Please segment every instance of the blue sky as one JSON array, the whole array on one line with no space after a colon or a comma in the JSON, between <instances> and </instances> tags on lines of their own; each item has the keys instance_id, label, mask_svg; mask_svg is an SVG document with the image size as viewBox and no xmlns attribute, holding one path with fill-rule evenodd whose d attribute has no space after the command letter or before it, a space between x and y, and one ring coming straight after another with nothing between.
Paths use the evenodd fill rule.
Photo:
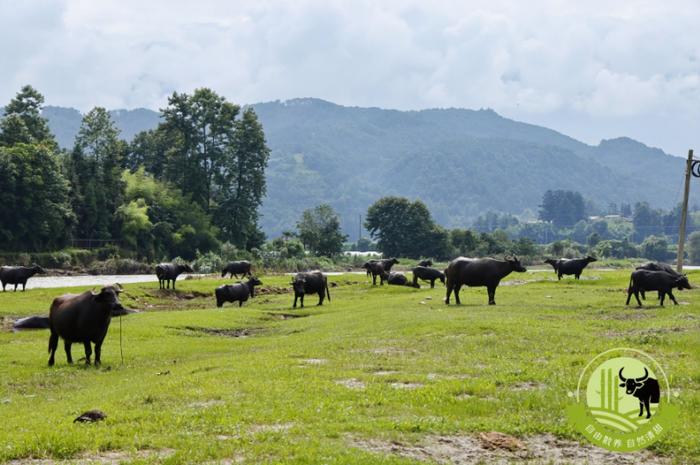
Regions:
<instances>
[{"instance_id":1,"label":"blue sky","mask_svg":"<svg viewBox=\"0 0 700 465\"><path fill-rule=\"evenodd\" d=\"M554 128L589 143L625 135L680 156L700 142L700 1L553 1L549 0L431 1L207 1L0 1L0 102L7 102L24 83L31 83L45 94L48 104L75 107L84 111L96 105L112 108L160 108L173 91L187 91L208 85L238 104L299 97L318 97L341 104L402 109L441 107L491 108L508 117Z\"/></svg>"}]
</instances>

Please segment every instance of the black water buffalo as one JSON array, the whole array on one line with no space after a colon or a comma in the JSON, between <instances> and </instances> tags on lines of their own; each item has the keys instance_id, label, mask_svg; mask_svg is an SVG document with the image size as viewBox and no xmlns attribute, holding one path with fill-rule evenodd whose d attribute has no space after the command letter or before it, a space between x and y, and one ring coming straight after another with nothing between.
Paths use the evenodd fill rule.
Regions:
<instances>
[{"instance_id":1,"label":"black water buffalo","mask_svg":"<svg viewBox=\"0 0 700 465\"><path fill-rule=\"evenodd\" d=\"M373 259L366 262L361 266L366 269L366 276L373 276L373 284L376 284L376 276L381 276L382 270L387 273L389 273L394 264L398 264L400 262L395 258L388 259ZM381 265L381 268L377 266L377 265Z\"/></svg>"},{"instance_id":2,"label":"black water buffalo","mask_svg":"<svg viewBox=\"0 0 700 465\"><path fill-rule=\"evenodd\" d=\"M251 268L251 263L248 261L242 260L244 261L236 261L228 263L222 271L221 277L225 277L227 273L232 277L238 279L238 275L247 276L252 277Z\"/></svg>"},{"instance_id":3,"label":"black water buffalo","mask_svg":"<svg viewBox=\"0 0 700 465\"><path fill-rule=\"evenodd\" d=\"M430 282L430 287L433 288L436 280L440 280L444 285L445 281L445 274L438 270L433 268L421 266L418 266L412 269L413 279L413 285L418 287L418 279Z\"/></svg>"},{"instance_id":4,"label":"black water buffalo","mask_svg":"<svg viewBox=\"0 0 700 465\"><path fill-rule=\"evenodd\" d=\"M85 351L86 364L89 365L92 352L91 343L95 345L95 365L100 365L101 347L108 330L113 314L125 312L124 308L119 301L118 294L122 291L119 285L103 287L98 294L88 291L81 294L66 294L55 299L51 306L49 316L49 328L51 332L49 340L49 366L53 366L55 354L58 344L59 337L63 339L68 363L72 363L71 347L72 343L83 343Z\"/></svg>"},{"instance_id":5,"label":"black water buffalo","mask_svg":"<svg viewBox=\"0 0 700 465\"><path fill-rule=\"evenodd\" d=\"M459 293L462 285L466 285L470 287L479 287L483 286L487 287L489 302L490 305L495 305L495 292L498 285L502 279L513 271L520 272L525 272L526 270L520 263L517 257L507 258L503 261L487 258L478 259L462 257L458 257L450 262L446 271L446 281L447 290L445 303L450 304L450 295L454 291L456 304L460 304Z\"/></svg>"},{"instance_id":6,"label":"black water buffalo","mask_svg":"<svg viewBox=\"0 0 700 465\"><path fill-rule=\"evenodd\" d=\"M651 418L650 407L650 403L658 404L660 400L660 389L658 379L650 378L646 366L644 369L645 373L642 377L636 378L625 378L623 375L624 366L619 370L619 377L622 382L619 386L625 388L625 393L639 399L640 412L638 416L642 416L645 408L647 413L646 418Z\"/></svg>"},{"instance_id":7,"label":"black water buffalo","mask_svg":"<svg viewBox=\"0 0 700 465\"><path fill-rule=\"evenodd\" d=\"M556 272L560 281L563 275L574 275L576 280L580 279L580 276L583 270L589 263L597 261L597 259L591 256L586 256L588 257L577 259L561 259L557 261Z\"/></svg>"},{"instance_id":8,"label":"black water buffalo","mask_svg":"<svg viewBox=\"0 0 700 465\"><path fill-rule=\"evenodd\" d=\"M546 259L545 258L544 263L550 264L553 268L555 274L557 274L558 270L559 260L555 259Z\"/></svg>"},{"instance_id":9,"label":"black water buffalo","mask_svg":"<svg viewBox=\"0 0 700 465\"><path fill-rule=\"evenodd\" d=\"M230 285L223 285L216 288L215 292L217 307L222 307L225 302L233 302L238 301L241 308L243 302L247 301L249 297L253 298L255 295L254 287L263 283L255 277L250 277L247 282Z\"/></svg>"},{"instance_id":10,"label":"black water buffalo","mask_svg":"<svg viewBox=\"0 0 700 465\"><path fill-rule=\"evenodd\" d=\"M417 266L424 267L432 267L433 265L433 263L431 259L427 259L425 260L421 260L418 264Z\"/></svg>"},{"instance_id":11,"label":"black water buffalo","mask_svg":"<svg viewBox=\"0 0 700 465\"><path fill-rule=\"evenodd\" d=\"M25 291L27 279L38 273L44 274L45 270L41 267L37 265L30 266L32 267L16 266L4 266L0 267L0 281L2 285L3 291L5 291L6 284L14 285L14 291L16 291L19 284L23 285L21 290Z\"/></svg>"},{"instance_id":12,"label":"black water buffalo","mask_svg":"<svg viewBox=\"0 0 700 465\"><path fill-rule=\"evenodd\" d=\"M304 308L304 296L307 294L319 294L319 299L318 306L323 305L324 298L327 296L329 303L331 300L327 278L321 271L311 271L309 272L305 272L297 273L291 283L293 287L294 295L293 309L297 307L297 300L300 299L301 307Z\"/></svg>"},{"instance_id":13,"label":"black water buffalo","mask_svg":"<svg viewBox=\"0 0 700 465\"><path fill-rule=\"evenodd\" d=\"M184 272L192 273L193 269L187 264L159 263L155 269L159 282L159 289L165 289L167 283L167 288L170 288L170 283L172 280L172 286L175 290L175 283L178 276Z\"/></svg>"},{"instance_id":14,"label":"black water buffalo","mask_svg":"<svg viewBox=\"0 0 700 465\"><path fill-rule=\"evenodd\" d=\"M677 305L678 303L672 293L673 287L679 290L688 289L692 289L685 275L674 276L664 271L635 270L631 275L628 290L628 296L626 302L628 306L633 293L639 305L641 308L642 304L638 294L642 291L658 291L660 295L660 306L663 306L664 301L666 294Z\"/></svg>"},{"instance_id":15,"label":"black water buffalo","mask_svg":"<svg viewBox=\"0 0 700 465\"><path fill-rule=\"evenodd\" d=\"M654 262L649 262L634 269L638 270L659 271L663 271L673 276L678 277L683 276L675 270L672 266L664 263ZM640 289L641 298L645 301L645 291ZM662 292L658 292L658 299L660 300L662 296Z\"/></svg>"},{"instance_id":16,"label":"black water buffalo","mask_svg":"<svg viewBox=\"0 0 700 465\"><path fill-rule=\"evenodd\" d=\"M389 285L395 285L413 287L419 288L420 286L416 284L409 282L407 278L404 273L398 272L391 272L389 273L385 273L384 278Z\"/></svg>"}]
</instances>

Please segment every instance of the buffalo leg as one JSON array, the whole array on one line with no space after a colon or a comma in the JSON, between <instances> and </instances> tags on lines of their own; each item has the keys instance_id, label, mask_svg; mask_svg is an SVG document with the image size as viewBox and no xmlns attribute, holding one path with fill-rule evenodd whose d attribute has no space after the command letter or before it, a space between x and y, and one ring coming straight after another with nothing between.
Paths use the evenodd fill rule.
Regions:
<instances>
[{"instance_id":1,"label":"buffalo leg","mask_svg":"<svg viewBox=\"0 0 700 465\"><path fill-rule=\"evenodd\" d=\"M669 290L668 294L669 298L673 301L674 305L678 305L678 303L673 294L672 291Z\"/></svg>"},{"instance_id":2,"label":"buffalo leg","mask_svg":"<svg viewBox=\"0 0 700 465\"><path fill-rule=\"evenodd\" d=\"M86 365L90 365L90 359L92 354L92 350L91 346L90 341L85 341L84 344L85 355L86 361Z\"/></svg>"},{"instance_id":3,"label":"buffalo leg","mask_svg":"<svg viewBox=\"0 0 700 465\"><path fill-rule=\"evenodd\" d=\"M325 293L323 289L319 292L319 301L317 305L318 306L322 306L325 297Z\"/></svg>"},{"instance_id":4,"label":"buffalo leg","mask_svg":"<svg viewBox=\"0 0 700 465\"><path fill-rule=\"evenodd\" d=\"M642 307L642 303L639 297L639 291L637 290L635 290L634 293L636 299L639 307Z\"/></svg>"},{"instance_id":5,"label":"buffalo leg","mask_svg":"<svg viewBox=\"0 0 700 465\"><path fill-rule=\"evenodd\" d=\"M372 284L375 285L376 285L376 274L372 273Z\"/></svg>"},{"instance_id":6,"label":"buffalo leg","mask_svg":"<svg viewBox=\"0 0 700 465\"><path fill-rule=\"evenodd\" d=\"M239 300L239 308L242 307L243 301L241 300Z\"/></svg>"},{"instance_id":7,"label":"buffalo leg","mask_svg":"<svg viewBox=\"0 0 700 465\"><path fill-rule=\"evenodd\" d=\"M3 292L4 292L6 291L5 286L6 288L6 283L4 282L2 282Z\"/></svg>"},{"instance_id":8,"label":"buffalo leg","mask_svg":"<svg viewBox=\"0 0 700 465\"><path fill-rule=\"evenodd\" d=\"M300 297L300 304L301 308L304 308L304 300L305 294L302 294Z\"/></svg>"},{"instance_id":9,"label":"buffalo leg","mask_svg":"<svg viewBox=\"0 0 700 465\"><path fill-rule=\"evenodd\" d=\"M293 308L296 308L297 306L298 295L295 293L294 299Z\"/></svg>"},{"instance_id":10,"label":"buffalo leg","mask_svg":"<svg viewBox=\"0 0 700 465\"><path fill-rule=\"evenodd\" d=\"M22 283L23 288L22 290L23 292L26 291L26 281Z\"/></svg>"},{"instance_id":11,"label":"buffalo leg","mask_svg":"<svg viewBox=\"0 0 700 465\"><path fill-rule=\"evenodd\" d=\"M580 278L580 274L576 274L575 277L576 280L579 280Z\"/></svg>"},{"instance_id":12,"label":"buffalo leg","mask_svg":"<svg viewBox=\"0 0 700 465\"><path fill-rule=\"evenodd\" d=\"M641 401L639 402L640 412L638 416L642 416L644 411L644 403Z\"/></svg>"},{"instance_id":13,"label":"buffalo leg","mask_svg":"<svg viewBox=\"0 0 700 465\"><path fill-rule=\"evenodd\" d=\"M495 292L496 288L494 287L488 287L487 289L489 300L489 305L495 305Z\"/></svg>"},{"instance_id":14,"label":"buffalo leg","mask_svg":"<svg viewBox=\"0 0 700 465\"><path fill-rule=\"evenodd\" d=\"M435 279L431 280L431 289L434 289L435 281Z\"/></svg>"},{"instance_id":15,"label":"buffalo leg","mask_svg":"<svg viewBox=\"0 0 700 465\"><path fill-rule=\"evenodd\" d=\"M644 399L644 406L646 409L647 414L646 417L647 419L651 417L650 408L650 403L649 398L645 398L647 399Z\"/></svg>"},{"instance_id":16,"label":"buffalo leg","mask_svg":"<svg viewBox=\"0 0 700 465\"><path fill-rule=\"evenodd\" d=\"M449 280L446 287L446 294L445 303L449 305L450 301L450 297L453 289L452 288L449 282Z\"/></svg>"},{"instance_id":17,"label":"buffalo leg","mask_svg":"<svg viewBox=\"0 0 700 465\"><path fill-rule=\"evenodd\" d=\"M628 289L628 294L626 302L626 305L629 305L631 297L633 293L632 289L630 286Z\"/></svg>"},{"instance_id":18,"label":"buffalo leg","mask_svg":"<svg viewBox=\"0 0 700 465\"><path fill-rule=\"evenodd\" d=\"M73 361L71 351L71 349L72 343L66 340L64 340L64 347L67 359L67 363L72 365Z\"/></svg>"},{"instance_id":19,"label":"buffalo leg","mask_svg":"<svg viewBox=\"0 0 700 465\"><path fill-rule=\"evenodd\" d=\"M55 361L55 353L57 349L58 345L58 341L59 337L57 333L52 330L51 329L51 333L49 341L49 352L50 356L48 362L48 366L53 366Z\"/></svg>"},{"instance_id":20,"label":"buffalo leg","mask_svg":"<svg viewBox=\"0 0 700 465\"><path fill-rule=\"evenodd\" d=\"M17 290L18 285L16 282L14 285L14 292L18 291Z\"/></svg>"},{"instance_id":21,"label":"buffalo leg","mask_svg":"<svg viewBox=\"0 0 700 465\"><path fill-rule=\"evenodd\" d=\"M664 291L661 296L660 303L659 305L663 307L664 302L666 293Z\"/></svg>"},{"instance_id":22,"label":"buffalo leg","mask_svg":"<svg viewBox=\"0 0 700 465\"><path fill-rule=\"evenodd\" d=\"M457 305L461 305L461 300L460 302L459 294L461 287L461 285L457 285L454 287L454 291L455 301Z\"/></svg>"},{"instance_id":23,"label":"buffalo leg","mask_svg":"<svg viewBox=\"0 0 700 465\"><path fill-rule=\"evenodd\" d=\"M558 273L558 280L561 280L562 276L562 274L560 273Z\"/></svg>"},{"instance_id":24,"label":"buffalo leg","mask_svg":"<svg viewBox=\"0 0 700 465\"><path fill-rule=\"evenodd\" d=\"M94 362L95 366L99 366L101 363L101 346L103 341L99 341L95 343L95 357Z\"/></svg>"}]
</instances>

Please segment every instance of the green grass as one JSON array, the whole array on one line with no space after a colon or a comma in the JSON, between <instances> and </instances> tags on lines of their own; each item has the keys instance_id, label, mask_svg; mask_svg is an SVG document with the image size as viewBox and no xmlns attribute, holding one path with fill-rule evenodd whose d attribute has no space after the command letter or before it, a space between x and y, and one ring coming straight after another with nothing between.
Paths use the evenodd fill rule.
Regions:
<instances>
[{"instance_id":1,"label":"green grass","mask_svg":"<svg viewBox=\"0 0 700 465\"><path fill-rule=\"evenodd\" d=\"M567 422L565 410L581 369L595 354L621 345L646 351L663 365L679 395L682 415L674 429L651 449L679 464L697 461L700 454L700 290L675 293L683 305L658 308L650 297L644 309L624 306L629 271L609 272L588 270L581 281L556 281L553 273L514 274L505 279L528 282L498 288L495 306L488 306L485 288L462 289L462 306L444 306L444 287L417 290L400 287L371 287L362 275L332 276L332 303L316 308L316 296L308 296L306 309L291 311L292 294L262 294L242 307L215 308L212 291L223 279L180 280L177 295L159 292L154 283L126 285L122 303L145 312L122 318L124 365L119 356L119 320L114 319L103 348L103 367L67 366L61 343L54 368L46 367L48 331L0 332L0 461L29 457L72 458L101 451L175 450L164 463L216 462L241 457L252 463L413 463L406 459L379 455L351 447L350 438L369 438L417 440L424 435L498 431L517 436L548 432L567 439L582 439ZM45 313L53 297L75 289L44 289L0 294L0 318ZM105 422L89 425L72 424L76 415L97 407L109 416ZM289 276L261 276L265 287L287 287ZM247 338L217 335L210 330L250 330ZM365 390L353 390L337 382L352 379L364 383ZM418 383L417 389L396 389L391 383ZM136 456L135 463L161 460L153 456ZM512 389L520 383L531 383L536 389ZM700 273L690 273L690 280L700 285ZM83 356L81 347L73 346L74 359ZM282 319L293 312L304 317Z\"/></svg>"}]
</instances>

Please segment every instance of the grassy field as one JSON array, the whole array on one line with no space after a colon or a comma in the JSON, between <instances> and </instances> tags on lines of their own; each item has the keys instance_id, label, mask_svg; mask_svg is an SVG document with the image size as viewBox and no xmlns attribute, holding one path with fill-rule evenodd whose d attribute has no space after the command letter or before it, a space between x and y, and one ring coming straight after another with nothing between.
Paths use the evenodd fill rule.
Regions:
<instances>
[{"instance_id":1,"label":"grassy field","mask_svg":"<svg viewBox=\"0 0 700 465\"><path fill-rule=\"evenodd\" d=\"M332 276L331 303L316 308L316 296L307 297L307 308L292 310L287 276L261 276L265 291L242 307L215 308L212 292L220 278L179 281L177 293L159 291L156 284L127 284L121 303L144 312L122 318L124 363L120 361L119 320L114 319L104 346L102 368L67 365L61 343L53 369L46 366L48 331L8 332L9 320L19 316L46 313L52 298L69 289L46 289L0 294L0 316L5 322L0 338L0 460L24 464L85 461L144 463L404 463L445 458L411 446L438 438L453 445L493 430L524 440L549 433L565 442L582 440L566 420L565 408L582 367L597 354L612 347L635 347L655 357L666 368L684 414L671 432L650 448L653 459L681 464L700 462L700 290L675 293L682 305L658 308L651 297L644 309L624 306L629 271L587 271L581 281L557 281L551 272L512 274L496 293L497 306L488 306L485 288L462 290L462 306L444 306L444 287L417 289L370 285L362 275ZM71 421L79 414L95 407L108 414L106 422L76 425ZM700 284L700 273L692 272L689 281ZM73 357L82 357L82 348L74 346ZM579 446L596 463L589 446ZM634 455L632 461L647 461ZM607 459L608 463L630 463Z\"/></svg>"}]
</instances>

